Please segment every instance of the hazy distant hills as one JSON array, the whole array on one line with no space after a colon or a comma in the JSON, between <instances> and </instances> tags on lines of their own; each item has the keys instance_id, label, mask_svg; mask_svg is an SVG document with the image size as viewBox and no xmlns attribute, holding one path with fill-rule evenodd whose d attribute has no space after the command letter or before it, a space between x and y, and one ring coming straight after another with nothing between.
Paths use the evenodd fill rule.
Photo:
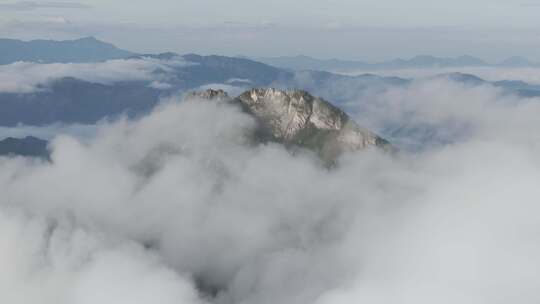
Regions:
<instances>
[{"instance_id":1,"label":"hazy distant hills","mask_svg":"<svg viewBox=\"0 0 540 304\"><path fill-rule=\"evenodd\" d=\"M372 70L406 69L415 68L441 68L464 67L522 67L533 66L538 67L540 65L521 57L512 57L505 60L500 63L492 64L475 57L470 56L448 57L438 57L427 55L422 55L416 56L410 59L397 59L376 63L369 63L361 61L357 61L333 59L318 59L302 55L289 57L253 58L256 60L277 67L298 70L316 70L337 71Z\"/></svg>"},{"instance_id":2,"label":"hazy distant hills","mask_svg":"<svg viewBox=\"0 0 540 304\"><path fill-rule=\"evenodd\" d=\"M43 126L54 124L93 124L104 119L113 119L120 116L135 117L146 114L167 97L180 95L194 90L203 91L209 88L225 89L236 95L244 91L258 92L265 96L293 92L307 100L314 96L329 100L345 111L355 111L358 115L372 106L374 97L394 89L403 88L417 81L430 80L424 78L419 80L396 77L385 77L374 74L348 75L333 73L325 70L393 69L449 67L476 66L532 67L537 65L521 57L512 57L497 65L491 65L477 58L466 56L454 58L444 58L429 56L418 56L408 60L399 59L377 64L336 60L320 60L304 56L275 58L264 62L238 57L167 53L141 55L122 50L90 37L71 41L38 41L24 42L0 39L0 61L6 63L21 60L38 62L36 64L0 66L3 78L7 82L4 91L0 90L0 127ZM429 78L447 80L469 86L492 86L500 88L502 93L528 97L540 97L540 86L516 80L488 81L474 75L462 73L444 73ZM430 125L398 125L390 123L375 127L376 131L398 145L414 149L416 143L434 142L440 129ZM31 138L10 138L0 142L0 155L17 155L47 157L46 142ZM54 73L56 68L39 63L60 63L73 62L95 63L84 66L85 73L77 73L78 66L72 64L75 74ZM13 83L29 81L31 90L10 90L10 75L14 76ZM129 74L138 72L134 67L145 66L144 77L124 78ZM26 74L29 66L36 69L38 75ZM411 143L398 142L400 138L412 139ZM300 136L302 142L312 138L309 132L307 137ZM125 60L96 63L117 58ZM94 72L101 77L87 77ZM265 90L269 88L275 88L282 91ZM44 73L51 77L39 78ZM252 91L251 88L260 88L260 91ZM24 71L19 71L19 66L24 67ZM291 97L285 94L284 101ZM298 90L310 92L300 94Z\"/></svg>"},{"instance_id":3,"label":"hazy distant hills","mask_svg":"<svg viewBox=\"0 0 540 304\"><path fill-rule=\"evenodd\" d=\"M23 156L32 157L49 158L49 152L47 148L48 142L32 136L29 136L24 138L14 138L10 137L2 140L0 140L0 156Z\"/></svg>"},{"instance_id":4,"label":"hazy distant hills","mask_svg":"<svg viewBox=\"0 0 540 304\"><path fill-rule=\"evenodd\" d=\"M30 125L45 125L59 122L66 123L74 123L91 124L107 117L112 117L122 114L133 116L149 111L156 105L162 92L147 86L145 83L135 82L125 82L108 85L89 82L69 77L58 79L39 91L28 93L0 93L0 126L15 126L19 124Z\"/></svg>"},{"instance_id":5,"label":"hazy distant hills","mask_svg":"<svg viewBox=\"0 0 540 304\"><path fill-rule=\"evenodd\" d=\"M238 59L249 59L279 68L298 70L346 71L359 70L397 69L418 68L432 68L486 66L513 67L525 67L532 66L539 67L540 65L525 58L517 56L511 57L499 63L492 64L475 57L465 55L457 57L439 57L428 55L421 55L408 59L397 59L375 63L370 63L362 61L331 59L318 59L303 55L297 56L271 57L238 57ZM7 64L22 61L48 63L86 63L140 56L132 52L118 48L112 44L98 40L93 37L80 38L82 39L61 41L47 40L40 40L24 41L12 39L0 39L0 64ZM193 54L183 55L192 61L202 60L215 61L220 56L200 56ZM164 53L159 55L150 55L160 59L166 59L170 57L179 55L172 53ZM229 63L234 63L234 58L228 57Z\"/></svg>"},{"instance_id":6,"label":"hazy distant hills","mask_svg":"<svg viewBox=\"0 0 540 304\"><path fill-rule=\"evenodd\" d=\"M81 63L103 61L113 59L125 58L134 55L134 53L120 49L111 44L100 41L92 37L82 38L82 39L62 41L42 40L25 41L10 39L0 39L0 64L8 64L21 61L48 63Z\"/></svg>"},{"instance_id":7,"label":"hazy distant hills","mask_svg":"<svg viewBox=\"0 0 540 304\"><path fill-rule=\"evenodd\" d=\"M119 115L137 116L148 112L158 103L161 98L206 87L225 87L243 90L255 87L294 88L302 89L339 103L355 98L367 90L384 90L392 86L408 84L409 80L393 77L383 77L372 75L348 76L316 71L293 72L248 60L228 57L191 55L184 57L194 60L196 64L178 66L170 71L156 70L156 76L167 79L167 86L163 88L152 86L152 81L123 81L106 84L92 82L70 77L66 77L41 85L38 90L26 93L0 92L0 126L33 125L45 125L59 122L91 124L105 118L113 118Z\"/></svg>"},{"instance_id":8,"label":"hazy distant hills","mask_svg":"<svg viewBox=\"0 0 540 304\"><path fill-rule=\"evenodd\" d=\"M531 62L531 61L525 58L517 56L513 56L503 61L499 64L499 66L510 67L528 67L532 66L536 67L540 67L540 64L538 63Z\"/></svg>"},{"instance_id":9,"label":"hazy distant hills","mask_svg":"<svg viewBox=\"0 0 540 304\"><path fill-rule=\"evenodd\" d=\"M351 76L321 71L333 65L353 66L353 63L336 60L324 61L326 65L317 65L318 69L300 69L282 68L244 58L220 56L203 56L195 54L182 55L171 53L139 55L124 51L92 38L87 38L68 42L45 42L46 47L40 48L38 43L34 51L36 58L45 58L49 52L54 53L47 58L51 62L73 62L76 55L78 61L89 62L93 60L104 60L105 55L92 54L94 49L107 49L111 51L105 56L126 56L127 60L143 61L152 68L151 79L134 81L120 79L104 83L99 83L74 77L58 77L54 79L47 79L34 90L26 92L0 91L0 126L32 125L37 126L59 123L74 123L91 124L103 119L125 115L133 117L147 113L157 105L163 97L178 95L193 90L203 90L210 87L231 89L238 93L253 88L299 89L333 102L348 111L348 103L353 101L357 104L368 104L373 96L393 88L409 85L414 80L396 77L385 77L369 74ZM457 73L435 76L473 86L488 85L499 87L505 92L526 96L540 96L540 86L512 80L493 82L486 81L473 75ZM485 64L481 60L468 56L446 59L429 56L419 56L409 60L397 60L389 62L393 67L416 66L430 66L443 63L447 66ZM506 65L522 66L529 63L515 56L507 61ZM301 57L305 64L317 64L316 59ZM51 51L50 43L61 49L57 51ZM76 54L71 54L74 45L78 45ZM16 67L10 67L9 71L16 73Z\"/></svg>"},{"instance_id":10,"label":"hazy distant hills","mask_svg":"<svg viewBox=\"0 0 540 304\"><path fill-rule=\"evenodd\" d=\"M174 85L181 89L188 89L200 86L214 83L229 84L242 84L246 86L266 86L274 82L282 80L287 82L294 76L291 72L251 60L231 57L211 55L212 56L202 56L194 54L188 54L186 55L176 55L191 64L189 64L174 71L175 75ZM171 53L167 53L164 57L171 56ZM163 54L156 57L158 58L164 58Z\"/></svg>"},{"instance_id":11,"label":"hazy distant hills","mask_svg":"<svg viewBox=\"0 0 540 304\"><path fill-rule=\"evenodd\" d=\"M388 151L395 151L389 142L367 129L360 126L341 109L327 101L301 90L251 89L241 94L236 98L228 96L224 91L210 89L202 92L194 92L185 97L189 99L204 99L219 102L226 102L237 106L257 121L257 128L250 137L254 142L264 143L270 141L279 143L291 148L306 148L315 152L327 163L333 163L340 154L347 151L355 151L375 147ZM0 141L0 156L19 156L40 157L46 159L50 157L47 147L47 141L29 136L24 138L16 138L10 137Z\"/></svg>"},{"instance_id":12,"label":"hazy distant hills","mask_svg":"<svg viewBox=\"0 0 540 304\"><path fill-rule=\"evenodd\" d=\"M59 122L91 124L105 118L113 118L119 115L136 116L149 112L161 98L206 87L225 87L243 90L255 87L267 88L272 87L282 89L295 88L305 90L341 105L352 100L361 101L367 95L384 91L392 87L409 85L412 80L396 77L383 77L371 74L350 76L321 71L295 71L281 69L257 62L245 59L220 56L174 55L184 60L189 60L189 64L180 65L168 70L154 70L155 76L166 80L166 87L154 87L151 81L119 81L106 84L87 81L71 77L60 78L40 85L38 90L26 93L0 92L0 126L15 126L19 124L32 125L45 125ZM437 76L470 85L494 85L515 93L526 96L540 96L540 87L523 82L511 81L489 82L472 75L454 73ZM156 58L167 56L155 55Z\"/></svg>"}]
</instances>

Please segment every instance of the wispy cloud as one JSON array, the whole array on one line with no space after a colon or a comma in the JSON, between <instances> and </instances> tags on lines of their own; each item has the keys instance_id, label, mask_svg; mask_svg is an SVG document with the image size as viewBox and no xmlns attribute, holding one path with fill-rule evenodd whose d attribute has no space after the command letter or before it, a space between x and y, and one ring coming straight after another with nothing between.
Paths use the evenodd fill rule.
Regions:
<instances>
[{"instance_id":1,"label":"wispy cloud","mask_svg":"<svg viewBox=\"0 0 540 304\"><path fill-rule=\"evenodd\" d=\"M46 85L52 81L66 77L73 77L81 80L104 84L110 84L119 81L148 81L150 85L156 88L165 88L167 79L153 72L158 69L171 72L173 68L190 64L180 59L165 62L146 58L144 59L126 59L114 60L98 63L66 63L42 64L27 62L19 62L7 65L0 66L0 93L28 93L38 91L40 85Z\"/></svg>"},{"instance_id":2,"label":"wispy cloud","mask_svg":"<svg viewBox=\"0 0 540 304\"><path fill-rule=\"evenodd\" d=\"M48 2L26 1L18 1L20 2L15 2L3 4L0 4L0 9L4 10L25 11L38 9L49 8L74 9L87 9L92 7L89 5L77 2Z\"/></svg>"}]
</instances>

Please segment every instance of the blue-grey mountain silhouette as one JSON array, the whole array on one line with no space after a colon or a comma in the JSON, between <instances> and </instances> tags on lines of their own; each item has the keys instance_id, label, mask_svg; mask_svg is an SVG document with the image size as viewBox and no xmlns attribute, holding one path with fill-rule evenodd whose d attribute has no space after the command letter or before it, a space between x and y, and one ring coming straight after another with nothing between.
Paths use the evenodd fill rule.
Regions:
<instances>
[{"instance_id":1,"label":"blue-grey mountain silhouette","mask_svg":"<svg viewBox=\"0 0 540 304\"><path fill-rule=\"evenodd\" d=\"M82 39L61 41L45 40L39 40L25 41L10 39L0 39L0 64L8 64L20 61L47 63L81 63L105 61L105 60L125 58L134 55L132 52L120 49L111 44L100 41L92 37L87 37Z\"/></svg>"}]
</instances>

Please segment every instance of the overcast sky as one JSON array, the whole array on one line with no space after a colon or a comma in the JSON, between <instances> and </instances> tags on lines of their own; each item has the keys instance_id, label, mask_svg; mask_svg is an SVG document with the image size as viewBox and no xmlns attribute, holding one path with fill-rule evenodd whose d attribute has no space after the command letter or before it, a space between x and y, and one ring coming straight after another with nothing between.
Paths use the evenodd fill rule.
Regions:
<instances>
[{"instance_id":1,"label":"overcast sky","mask_svg":"<svg viewBox=\"0 0 540 304\"><path fill-rule=\"evenodd\" d=\"M395 0L233 0L133 0L25 1L0 0L0 36L25 39L45 38L66 39L92 35L131 50L141 52L176 51L233 55L272 56L304 54L320 57L336 57L371 61L422 54L449 56L468 54L491 60L496 60L519 54L539 61L540 36L540 0L456 0L450 1L416 0L401 1Z\"/></svg>"}]
</instances>

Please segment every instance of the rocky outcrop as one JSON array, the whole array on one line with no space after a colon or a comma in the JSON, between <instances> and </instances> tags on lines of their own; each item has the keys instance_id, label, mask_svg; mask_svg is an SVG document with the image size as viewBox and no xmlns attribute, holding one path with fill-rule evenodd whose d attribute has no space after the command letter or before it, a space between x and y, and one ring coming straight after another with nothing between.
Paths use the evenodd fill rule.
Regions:
<instances>
[{"instance_id":1,"label":"rocky outcrop","mask_svg":"<svg viewBox=\"0 0 540 304\"><path fill-rule=\"evenodd\" d=\"M209 90L197 93L193 93L187 96L215 100L223 100L240 105L246 112L254 116L259 123L260 129L257 133L257 140L271 140L282 143L288 146L296 146L310 149L318 153L324 160L333 161L343 152L361 150L371 147L392 150L391 145L385 140L367 129L361 127L344 112L330 103L320 98L311 95L307 92L298 90L252 89L235 98L229 98L223 90Z\"/></svg>"}]
</instances>

